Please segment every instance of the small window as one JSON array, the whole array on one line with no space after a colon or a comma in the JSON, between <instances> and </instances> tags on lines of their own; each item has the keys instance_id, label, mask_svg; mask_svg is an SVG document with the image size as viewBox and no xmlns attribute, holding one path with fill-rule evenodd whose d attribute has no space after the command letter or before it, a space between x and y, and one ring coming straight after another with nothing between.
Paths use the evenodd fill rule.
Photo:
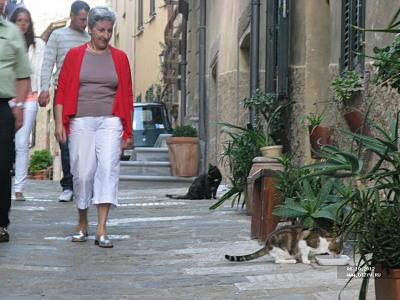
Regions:
<instances>
[{"instance_id":1,"label":"small window","mask_svg":"<svg viewBox=\"0 0 400 300\"><path fill-rule=\"evenodd\" d=\"M156 15L155 6L155 0L150 0L150 5L149 16L152 17Z\"/></svg>"},{"instance_id":2,"label":"small window","mask_svg":"<svg viewBox=\"0 0 400 300\"><path fill-rule=\"evenodd\" d=\"M143 29L143 0L138 0L138 25L137 27L138 31L142 31Z\"/></svg>"},{"instance_id":3,"label":"small window","mask_svg":"<svg viewBox=\"0 0 400 300\"><path fill-rule=\"evenodd\" d=\"M365 0L342 0L341 39L340 69L341 72L352 70L360 72L364 71L364 48L365 36L364 31L355 28L357 27L365 28Z\"/></svg>"}]
</instances>

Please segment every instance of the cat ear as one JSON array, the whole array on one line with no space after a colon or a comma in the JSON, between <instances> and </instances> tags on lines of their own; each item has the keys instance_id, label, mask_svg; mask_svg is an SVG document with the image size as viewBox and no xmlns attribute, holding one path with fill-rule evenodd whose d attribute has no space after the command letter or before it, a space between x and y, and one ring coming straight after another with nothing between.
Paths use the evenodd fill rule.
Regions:
<instances>
[{"instance_id":1,"label":"cat ear","mask_svg":"<svg viewBox=\"0 0 400 300\"><path fill-rule=\"evenodd\" d=\"M213 168L213 166L210 162L208 168L209 166L209 169Z\"/></svg>"}]
</instances>

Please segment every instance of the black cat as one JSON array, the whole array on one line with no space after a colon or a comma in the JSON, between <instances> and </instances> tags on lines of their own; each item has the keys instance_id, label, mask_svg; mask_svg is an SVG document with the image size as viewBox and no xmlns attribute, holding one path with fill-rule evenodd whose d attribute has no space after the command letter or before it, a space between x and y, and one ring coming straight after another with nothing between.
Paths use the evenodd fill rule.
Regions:
<instances>
[{"instance_id":1,"label":"black cat","mask_svg":"<svg viewBox=\"0 0 400 300\"><path fill-rule=\"evenodd\" d=\"M219 185L222 179L221 173L217 166L210 165L207 174L200 175L194 180L190 186L187 195L174 195L168 194L165 196L174 199L188 199L192 200L199 199L212 199L210 198L216 199L216 193Z\"/></svg>"}]
</instances>

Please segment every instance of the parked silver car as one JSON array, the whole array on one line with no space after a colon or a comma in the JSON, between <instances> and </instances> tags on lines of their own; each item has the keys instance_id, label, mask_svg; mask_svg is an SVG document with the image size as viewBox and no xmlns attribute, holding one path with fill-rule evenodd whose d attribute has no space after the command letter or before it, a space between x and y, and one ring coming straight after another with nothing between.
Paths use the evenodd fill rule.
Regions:
<instances>
[{"instance_id":1,"label":"parked silver car","mask_svg":"<svg viewBox=\"0 0 400 300\"><path fill-rule=\"evenodd\" d=\"M134 106L133 129L134 139L134 148L139 147L153 147L157 139L160 134L171 133L172 131L171 127L166 110L165 105L161 103L135 103ZM133 152L133 149L128 149L130 150L125 150L122 159L128 161Z\"/></svg>"}]
</instances>

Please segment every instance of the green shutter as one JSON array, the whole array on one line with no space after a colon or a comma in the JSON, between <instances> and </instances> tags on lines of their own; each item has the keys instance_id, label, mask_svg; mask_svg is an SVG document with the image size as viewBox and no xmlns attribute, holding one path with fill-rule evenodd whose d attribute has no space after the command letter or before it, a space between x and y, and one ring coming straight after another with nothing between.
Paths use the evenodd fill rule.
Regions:
<instances>
[{"instance_id":1,"label":"green shutter","mask_svg":"<svg viewBox=\"0 0 400 300\"><path fill-rule=\"evenodd\" d=\"M289 4L289 0L280 0L278 10L278 30L277 53L277 63L278 67L277 71L278 87L278 96L285 98L288 96L288 73L289 41Z\"/></svg>"},{"instance_id":2,"label":"green shutter","mask_svg":"<svg viewBox=\"0 0 400 300\"><path fill-rule=\"evenodd\" d=\"M289 57L288 53L289 45L289 8L290 0L267 0L267 27L266 32L267 36L266 41L266 64L265 91L268 93L276 93L281 98L286 98L288 94L288 61Z\"/></svg>"},{"instance_id":3,"label":"green shutter","mask_svg":"<svg viewBox=\"0 0 400 300\"><path fill-rule=\"evenodd\" d=\"M340 64L340 71L353 70L363 71L364 67L364 44L365 36L364 32L355 28L356 27L365 27L365 0L342 0L341 34L341 52L339 64Z\"/></svg>"},{"instance_id":4,"label":"green shutter","mask_svg":"<svg viewBox=\"0 0 400 300\"><path fill-rule=\"evenodd\" d=\"M267 36L266 41L267 45L266 46L266 64L265 71L266 69L265 82L265 92L270 93L276 93L275 86L275 72L277 61L276 55L277 39L276 23L277 23L277 0L267 0L267 27L266 32Z\"/></svg>"}]
</instances>

